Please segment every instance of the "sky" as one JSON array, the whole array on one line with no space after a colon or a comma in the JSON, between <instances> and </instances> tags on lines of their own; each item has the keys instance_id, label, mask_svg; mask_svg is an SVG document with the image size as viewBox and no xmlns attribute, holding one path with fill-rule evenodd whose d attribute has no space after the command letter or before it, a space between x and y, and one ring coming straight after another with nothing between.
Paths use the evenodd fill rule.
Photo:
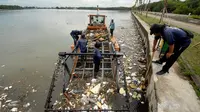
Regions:
<instances>
[{"instance_id":1,"label":"sky","mask_svg":"<svg viewBox=\"0 0 200 112\"><path fill-rule=\"evenodd\" d=\"M98 5L101 7L112 7L121 6L130 7L134 5L135 1L136 0L0 0L0 4L3 5L3 4L6 5L12 5L29 6L33 6L46 7L63 6L68 6L77 7L81 6L88 7L86 6L92 7L90 6L94 7ZM151 0L152 2L156 1L160 1L158 0ZM149 0L145 0L147 1Z\"/></svg>"}]
</instances>

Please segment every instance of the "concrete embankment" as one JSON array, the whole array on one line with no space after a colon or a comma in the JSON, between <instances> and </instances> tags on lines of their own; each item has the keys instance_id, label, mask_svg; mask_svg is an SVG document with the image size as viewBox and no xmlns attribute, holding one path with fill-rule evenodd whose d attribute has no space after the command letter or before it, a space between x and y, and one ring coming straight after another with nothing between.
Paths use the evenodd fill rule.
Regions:
<instances>
[{"instance_id":1,"label":"concrete embankment","mask_svg":"<svg viewBox=\"0 0 200 112\"><path fill-rule=\"evenodd\" d=\"M155 73L160 70L161 70L162 66L154 64L152 64L152 72L151 69L148 75L147 79L148 85L147 92L146 96L149 101L149 112L198 112L200 109L200 103L197 96L194 91L192 85L190 85L189 81L183 79L179 76L179 72L177 71L178 65L176 62L170 70L169 73L161 76L157 76ZM153 42L153 36L149 35L149 25L148 25L138 17L137 16L133 14L134 19L136 20L138 29L144 39L146 39L147 50L146 51L148 62L147 64L149 63L151 59L150 57L151 51L149 50L152 46ZM158 52L156 52L154 56L153 60L157 60L158 58Z\"/></svg>"}]
</instances>

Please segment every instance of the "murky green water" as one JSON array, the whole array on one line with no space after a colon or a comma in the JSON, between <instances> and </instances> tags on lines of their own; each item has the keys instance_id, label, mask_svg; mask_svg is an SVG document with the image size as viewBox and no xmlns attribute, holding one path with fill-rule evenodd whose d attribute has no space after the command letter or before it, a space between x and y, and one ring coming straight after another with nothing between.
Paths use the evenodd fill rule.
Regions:
<instances>
[{"instance_id":1,"label":"murky green water","mask_svg":"<svg viewBox=\"0 0 200 112\"><path fill-rule=\"evenodd\" d=\"M53 73L58 52L63 51L70 51L70 46L73 41L69 34L73 29L81 30L85 29L88 23L88 14L96 14L96 11L82 10L52 10L20 10L4 11L0 11L0 95L4 93L8 94L7 100L11 99L12 101L17 100L21 100L21 105L28 103L30 103L30 105L25 111L35 112L39 112L43 111L44 105L49 87L51 79ZM109 24L111 18L115 19L116 27L116 32L115 34L119 39L118 35L121 32L117 32L120 28L130 24L123 24L128 21L132 22L131 19L131 12L109 11L100 11L100 14L104 14L107 15L107 24ZM13 86L9 89L4 91L4 87Z\"/></svg>"}]
</instances>

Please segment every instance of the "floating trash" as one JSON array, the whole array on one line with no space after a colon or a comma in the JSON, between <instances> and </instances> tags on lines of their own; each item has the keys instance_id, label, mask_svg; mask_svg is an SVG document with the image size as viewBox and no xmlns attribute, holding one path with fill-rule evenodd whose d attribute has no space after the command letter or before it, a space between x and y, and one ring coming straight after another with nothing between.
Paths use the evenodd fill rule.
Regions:
<instances>
[{"instance_id":1,"label":"floating trash","mask_svg":"<svg viewBox=\"0 0 200 112\"><path fill-rule=\"evenodd\" d=\"M145 78L143 77L141 77L141 81L145 81Z\"/></svg>"},{"instance_id":2,"label":"floating trash","mask_svg":"<svg viewBox=\"0 0 200 112\"><path fill-rule=\"evenodd\" d=\"M18 110L19 109L15 107L11 109L11 112L17 112Z\"/></svg>"},{"instance_id":3,"label":"floating trash","mask_svg":"<svg viewBox=\"0 0 200 112\"><path fill-rule=\"evenodd\" d=\"M92 93L97 94L98 94L101 86L101 84L96 85L92 90L91 88L91 91Z\"/></svg>"},{"instance_id":4,"label":"floating trash","mask_svg":"<svg viewBox=\"0 0 200 112\"><path fill-rule=\"evenodd\" d=\"M138 100L142 99L141 98L141 94L138 94L137 97Z\"/></svg>"},{"instance_id":5,"label":"floating trash","mask_svg":"<svg viewBox=\"0 0 200 112\"><path fill-rule=\"evenodd\" d=\"M119 93L121 94L125 94L125 92L124 88L120 88Z\"/></svg>"},{"instance_id":6,"label":"floating trash","mask_svg":"<svg viewBox=\"0 0 200 112\"><path fill-rule=\"evenodd\" d=\"M5 91L9 89L9 87L5 87L4 89Z\"/></svg>"},{"instance_id":7,"label":"floating trash","mask_svg":"<svg viewBox=\"0 0 200 112\"><path fill-rule=\"evenodd\" d=\"M137 76L136 75L136 72L135 72L130 75L133 77Z\"/></svg>"},{"instance_id":8,"label":"floating trash","mask_svg":"<svg viewBox=\"0 0 200 112\"><path fill-rule=\"evenodd\" d=\"M23 107L26 108L30 106L30 103L26 103L28 104L24 104Z\"/></svg>"},{"instance_id":9,"label":"floating trash","mask_svg":"<svg viewBox=\"0 0 200 112\"><path fill-rule=\"evenodd\" d=\"M125 46L125 44L121 44L121 47Z\"/></svg>"},{"instance_id":10,"label":"floating trash","mask_svg":"<svg viewBox=\"0 0 200 112\"><path fill-rule=\"evenodd\" d=\"M99 102L97 102L96 105L100 108L102 108L102 104Z\"/></svg>"},{"instance_id":11,"label":"floating trash","mask_svg":"<svg viewBox=\"0 0 200 112\"><path fill-rule=\"evenodd\" d=\"M97 79L92 79L91 82L93 83L97 82Z\"/></svg>"},{"instance_id":12,"label":"floating trash","mask_svg":"<svg viewBox=\"0 0 200 112\"><path fill-rule=\"evenodd\" d=\"M108 82L103 82L104 85L108 84Z\"/></svg>"},{"instance_id":13,"label":"floating trash","mask_svg":"<svg viewBox=\"0 0 200 112\"><path fill-rule=\"evenodd\" d=\"M127 82L129 85L132 81L131 80L127 80Z\"/></svg>"},{"instance_id":14,"label":"floating trash","mask_svg":"<svg viewBox=\"0 0 200 112\"><path fill-rule=\"evenodd\" d=\"M5 93L4 93L0 96L0 100L6 100L6 97L9 96Z\"/></svg>"},{"instance_id":15,"label":"floating trash","mask_svg":"<svg viewBox=\"0 0 200 112\"><path fill-rule=\"evenodd\" d=\"M123 59L127 58L125 57L127 56L123 55Z\"/></svg>"},{"instance_id":16,"label":"floating trash","mask_svg":"<svg viewBox=\"0 0 200 112\"><path fill-rule=\"evenodd\" d=\"M136 99L137 97L137 92L133 92L132 98Z\"/></svg>"},{"instance_id":17,"label":"floating trash","mask_svg":"<svg viewBox=\"0 0 200 112\"><path fill-rule=\"evenodd\" d=\"M136 90L141 91L141 88L138 87Z\"/></svg>"},{"instance_id":18,"label":"floating trash","mask_svg":"<svg viewBox=\"0 0 200 112\"><path fill-rule=\"evenodd\" d=\"M9 89L13 88L11 87L13 86L9 86Z\"/></svg>"},{"instance_id":19,"label":"floating trash","mask_svg":"<svg viewBox=\"0 0 200 112\"><path fill-rule=\"evenodd\" d=\"M136 66L138 64L135 63L132 65Z\"/></svg>"},{"instance_id":20,"label":"floating trash","mask_svg":"<svg viewBox=\"0 0 200 112\"><path fill-rule=\"evenodd\" d=\"M90 86L90 83L86 83L87 86Z\"/></svg>"},{"instance_id":21,"label":"floating trash","mask_svg":"<svg viewBox=\"0 0 200 112\"><path fill-rule=\"evenodd\" d=\"M128 67L129 71L130 70L134 67Z\"/></svg>"},{"instance_id":22,"label":"floating trash","mask_svg":"<svg viewBox=\"0 0 200 112\"><path fill-rule=\"evenodd\" d=\"M142 57L141 58L140 57L138 61L142 63L146 63L146 59Z\"/></svg>"},{"instance_id":23,"label":"floating trash","mask_svg":"<svg viewBox=\"0 0 200 112\"><path fill-rule=\"evenodd\" d=\"M8 103L12 101L13 100L8 100L4 103Z\"/></svg>"},{"instance_id":24,"label":"floating trash","mask_svg":"<svg viewBox=\"0 0 200 112\"><path fill-rule=\"evenodd\" d=\"M33 90L32 88L32 93L34 93L38 91L34 89Z\"/></svg>"},{"instance_id":25,"label":"floating trash","mask_svg":"<svg viewBox=\"0 0 200 112\"><path fill-rule=\"evenodd\" d=\"M126 80L130 80L132 78L128 76L127 78L126 76Z\"/></svg>"},{"instance_id":26,"label":"floating trash","mask_svg":"<svg viewBox=\"0 0 200 112\"><path fill-rule=\"evenodd\" d=\"M134 84L130 84L130 86L133 90L134 89L138 87Z\"/></svg>"},{"instance_id":27,"label":"floating trash","mask_svg":"<svg viewBox=\"0 0 200 112\"><path fill-rule=\"evenodd\" d=\"M4 65L1 66L2 68L6 66Z\"/></svg>"},{"instance_id":28,"label":"floating trash","mask_svg":"<svg viewBox=\"0 0 200 112\"><path fill-rule=\"evenodd\" d=\"M97 110L98 108L98 106L96 104L93 109Z\"/></svg>"},{"instance_id":29,"label":"floating trash","mask_svg":"<svg viewBox=\"0 0 200 112\"><path fill-rule=\"evenodd\" d=\"M19 104L15 103L10 102L10 104L9 102L7 106L10 107L17 107L18 105Z\"/></svg>"},{"instance_id":30,"label":"floating trash","mask_svg":"<svg viewBox=\"0 0 200 112\"><path fill-rule=\"evenodd\" d=\"M103 104L102 107L102 109L109 109L108 106L109 105Z\"/></svg>"}]
</instances>

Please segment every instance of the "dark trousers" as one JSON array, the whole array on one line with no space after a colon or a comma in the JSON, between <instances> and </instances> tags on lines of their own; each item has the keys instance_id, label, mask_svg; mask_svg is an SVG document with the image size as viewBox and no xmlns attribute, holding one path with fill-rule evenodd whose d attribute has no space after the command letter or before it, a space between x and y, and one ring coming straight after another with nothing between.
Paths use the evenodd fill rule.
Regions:
<instances>
[{"instance_id":1,"label":"dark trousers","mask_svg":"<svg viewBox=\"0 0 200 112\"><path fill-rule=\"evenodd\" d=\"M98 63L95 63L94 68L94 77L96 77L98 72L99 72L100 64L100 62L96 62Z\"/></svg>"},{"instance_id":2,"label":"dark trousers","mask_svg":"<svg viewBox=\"0 0 200 112\"><path fill-rule=\"evenodd\" d=\"M78 37L74 36L72 36L72 37L74 41L74 45L76 48L77 40L78 42Z\"/></svg>"},{"instance_id":3,"label":"dark trousers","mask_svg":"<svg viewBox=\"0 0 200 112\"><path fill-rule=\"evenodd\" d=\"M114 29L110 29L111 36L113 36L113 33Z\"/></svg>"},{"instance_id":4,"label":"dark trousers","mask_svg":"<svg viewBox=\"0 0 200 112\"><path fill-rule=\"evenodd\" d=\"M81 56L81 63L83 66L84 62L85 60L86 62L86 56L82 55ZM86 51L80 53L87 53L87 49Z\"/></svg>"},{"instance_id":5,"label":"dark trousers","mask_svg":"<svg viewBox=\"0 0 200 112\"><path fill-rule=\"evenodd\" d=\"M73 37L74 43L74 47L76 47L77 40L74 38Z\"/></svg>"},{"instance_id":6,"label":"dark trousers","mask_svg":"<svg viewBox=\"0 0 200 112\"><path fill-rule=\"evenodd\" d=\"M167 60L166 55L168 53L169 49L169 47L162 58L160 58L161 63L162 62L166 62L167 63L163 66L162 70L167 71L170 69L170 68L178 58L181 54L189 45L184 47L180 46L179 44L175 44L174 49L174 54L169 57Z\"/></svg>"}]
</instances>

